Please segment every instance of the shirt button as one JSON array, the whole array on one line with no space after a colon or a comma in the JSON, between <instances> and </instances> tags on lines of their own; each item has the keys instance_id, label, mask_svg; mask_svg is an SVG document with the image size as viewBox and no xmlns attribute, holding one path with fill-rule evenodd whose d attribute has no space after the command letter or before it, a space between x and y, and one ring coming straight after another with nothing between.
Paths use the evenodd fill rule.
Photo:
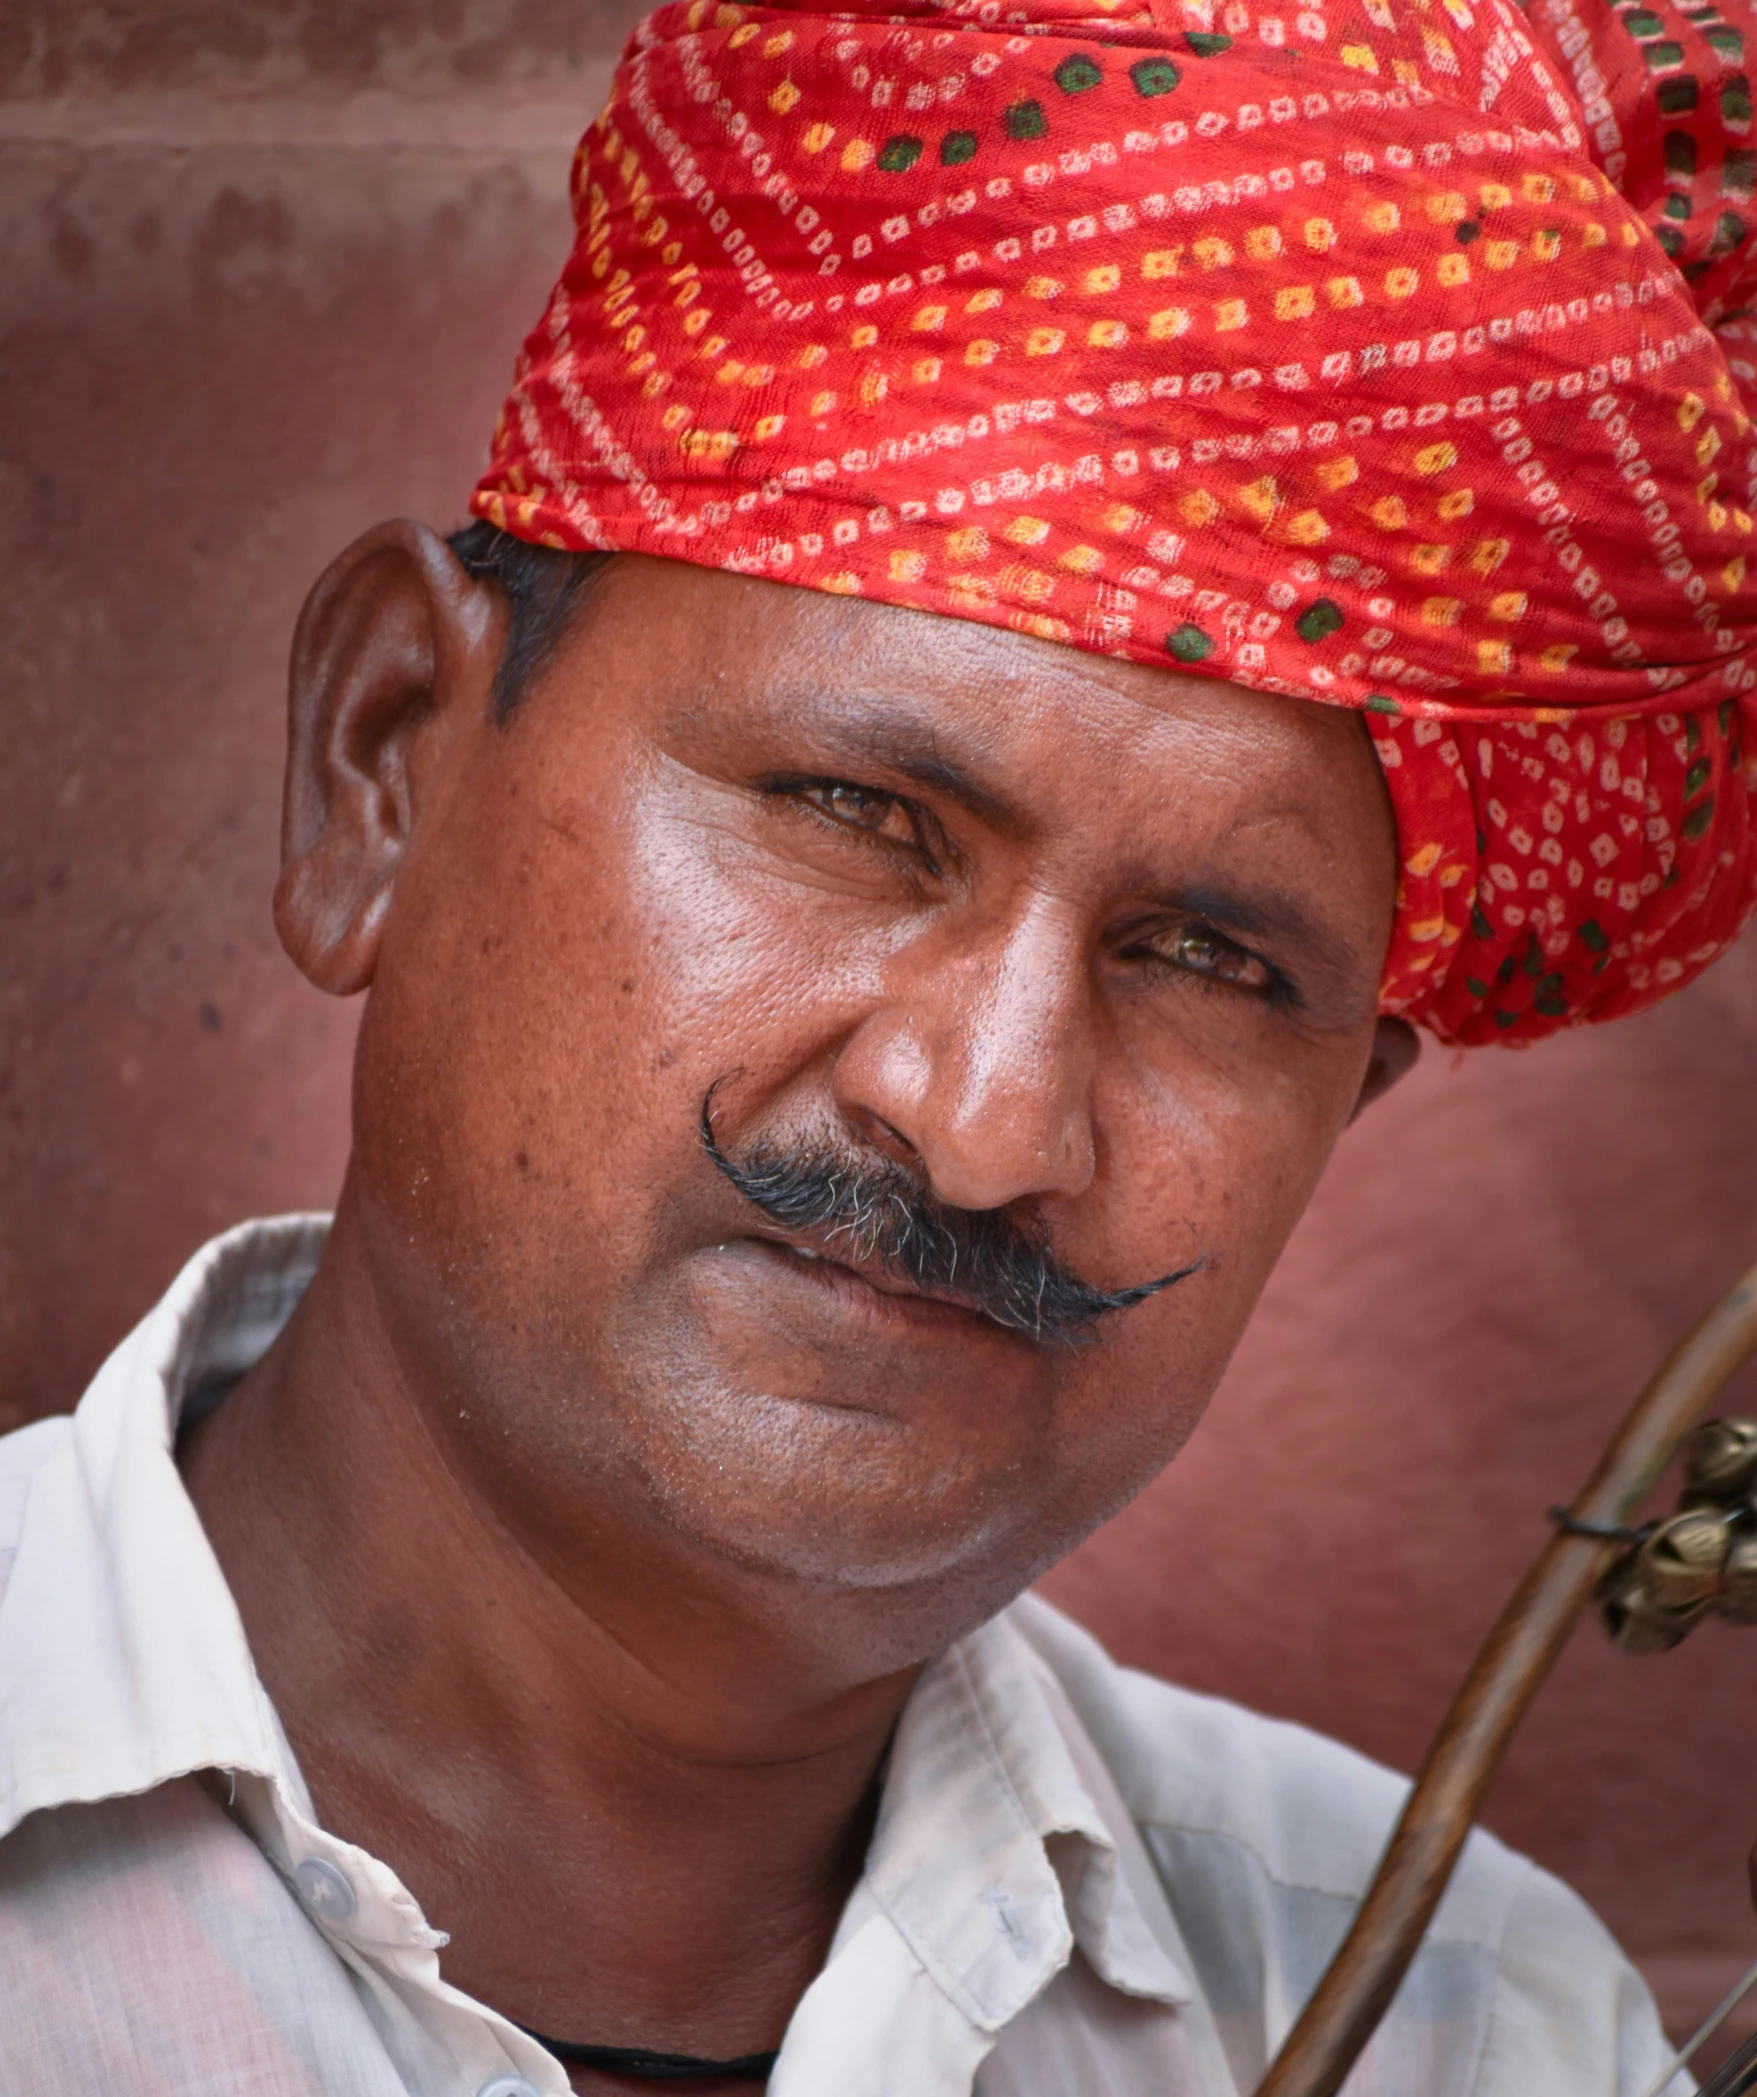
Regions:
<instances>
[{"instance_id":1,"label":"shirt button","mask_svg":"<svg viewBox=\"0 0 1757 2097\"><path fill-rule=\"evenodd\" d=\"M535 2087L523 2077L511 2074L502 2074L495 2077L481 2087L476 2097L540 2097Z\"/></svg>"},{"instance_id":2,"label":"shirt button","mask_svg":"<svg viewBox=\"0 0 1757 2097\"><path fill-rule=\"evenodd\" d=\"M297 1866L293 1875L297 1891L310 1910L322 1920L340 1923L352 1916L356 1905L354 1893L346 1877L333 1865L321 1859L307 1859Z\"/></svg>"}]
</instances>

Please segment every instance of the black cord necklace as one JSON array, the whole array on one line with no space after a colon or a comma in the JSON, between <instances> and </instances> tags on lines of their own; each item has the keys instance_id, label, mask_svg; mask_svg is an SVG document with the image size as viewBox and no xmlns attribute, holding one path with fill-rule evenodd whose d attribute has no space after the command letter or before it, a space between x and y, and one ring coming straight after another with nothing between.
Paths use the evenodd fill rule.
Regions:
<instances>
[{"instance_id":1,"label":"black cord necklace","mask_svg":"<svg viewBox=\"0 0 1757 2097\"><path fill-rule=\"evenodd\" d=\"M559 2059L605 2072L656 2080L706 2079L711 2078L767 2081L779 2056L774 2052L748 2055L726 2060L562 2041L521 2026L517 2027Z\"/></svg>"}]
</instances>

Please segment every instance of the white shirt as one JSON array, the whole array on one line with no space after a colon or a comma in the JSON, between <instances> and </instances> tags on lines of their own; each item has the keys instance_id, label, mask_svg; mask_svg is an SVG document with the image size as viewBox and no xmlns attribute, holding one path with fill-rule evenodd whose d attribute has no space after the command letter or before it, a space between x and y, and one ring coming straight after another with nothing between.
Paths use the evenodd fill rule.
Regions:
<instances>
[{"instance_id":1,"label":"white shirt","mask_svg":"<svg viewBox=\"0 0 1757 2097\"><path fill-rule=\"evenodd\" d=\"M0 2092L28 2097L567 2097L565 2071L538 2044L444 1979L443 1936L384 1861L322 1829L252 1660L238 1613L171 1457L177 1418L259 1359L309 1282L324 1236L321 1217L246 1225L207 1246L100 1372L77 1411L0 1438ZM901 1717L867 1863L825 1963L788 2025L771 2097L1248 2097L1340 1936L1401 1802L1403 1782L1333 1742L1119 1668L1071 1622L1028 1597L955 1646L922 1676ZM1347 2087L1351 2097L1633 2097L1666 2056L1647 1990L1587 1909L1557 1881L1479 1833L1385 2024Z\"/></svg>"}]
</instances>

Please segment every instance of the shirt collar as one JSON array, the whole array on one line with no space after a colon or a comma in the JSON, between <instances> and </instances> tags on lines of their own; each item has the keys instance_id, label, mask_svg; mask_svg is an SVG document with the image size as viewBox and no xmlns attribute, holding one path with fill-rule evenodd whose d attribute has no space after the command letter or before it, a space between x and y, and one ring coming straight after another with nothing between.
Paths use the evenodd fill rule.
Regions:
<instances>
[{"instance_id":1,"label":"shirt collar","mask_svg":"<svg viewBox=\"0 0 1757 2097\"><path fill-rule=\"evenodd\" d=\"M866 1872L866 1886L942 1991L984 2032L998 2032L1065 1965L1075 1945L1102 1979L1123 1992L1168 2004L1187 2003L1193 1991L1180 1964L1175 1926L1126 1808L1054 1676L1004 1614L961 1641L922 1676L899 1723Z\"/></svg>"},{"instance_id":2,"label":"shirt collar","mask_svg":"<svg viewBox=\"0 0 1757 2097\"><path fill-rule=\"evenodd\" d=\"M204 1384L234 1379L261 1357L286 1321L313 1274L328 1226L323 1216L296 1216L241 1227L211 1242L183 1269L162 1301L108 1359L30 1482L10 1573L0 1597L0 1835L40 1808L138 1793L195 1770L219 1767L268 1777L295 1795L301 1789L275 1715L256 1676L238 1611L174 1463L175 1430L186 1398Z\"/></svg>"}]
</instances>

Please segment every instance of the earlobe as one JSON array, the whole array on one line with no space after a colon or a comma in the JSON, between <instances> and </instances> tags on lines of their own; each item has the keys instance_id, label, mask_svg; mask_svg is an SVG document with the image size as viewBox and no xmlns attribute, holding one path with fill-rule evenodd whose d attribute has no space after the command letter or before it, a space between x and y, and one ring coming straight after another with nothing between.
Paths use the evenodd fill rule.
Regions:
<instances>
[{"instance_id":1,"label":"earlobe","mask_svg":"<svg viewBox=\"0 0 1757 2097\"><path fill-rule=\"evenodd\" d=\"M1349 1118L1351 1122L1368 1106L1381 1097L1414 1068L1421 1054L1421 1036L1407 1020L1382 1015L1377 1021L1373 1045L1359 1094Z\"/></svg>"},{"instance_id":2,"label":"earlobe","mask_svg":"<svg viewBox=\"0 0 1757 2097\"><path fill-rule=\"evenodd\" d=\"M462 718L480 716L497 660L501 623L496 595L470 578L442 539L422 525L400 520L377 527L355 542L320 578L304 606L294 638L289 691L289 742L282 824L282 867L273 903L277 931L290 958L317 987L345 997L370 984L397 876L415 829L438 745Z\"/></svg>"}]
</instances>

